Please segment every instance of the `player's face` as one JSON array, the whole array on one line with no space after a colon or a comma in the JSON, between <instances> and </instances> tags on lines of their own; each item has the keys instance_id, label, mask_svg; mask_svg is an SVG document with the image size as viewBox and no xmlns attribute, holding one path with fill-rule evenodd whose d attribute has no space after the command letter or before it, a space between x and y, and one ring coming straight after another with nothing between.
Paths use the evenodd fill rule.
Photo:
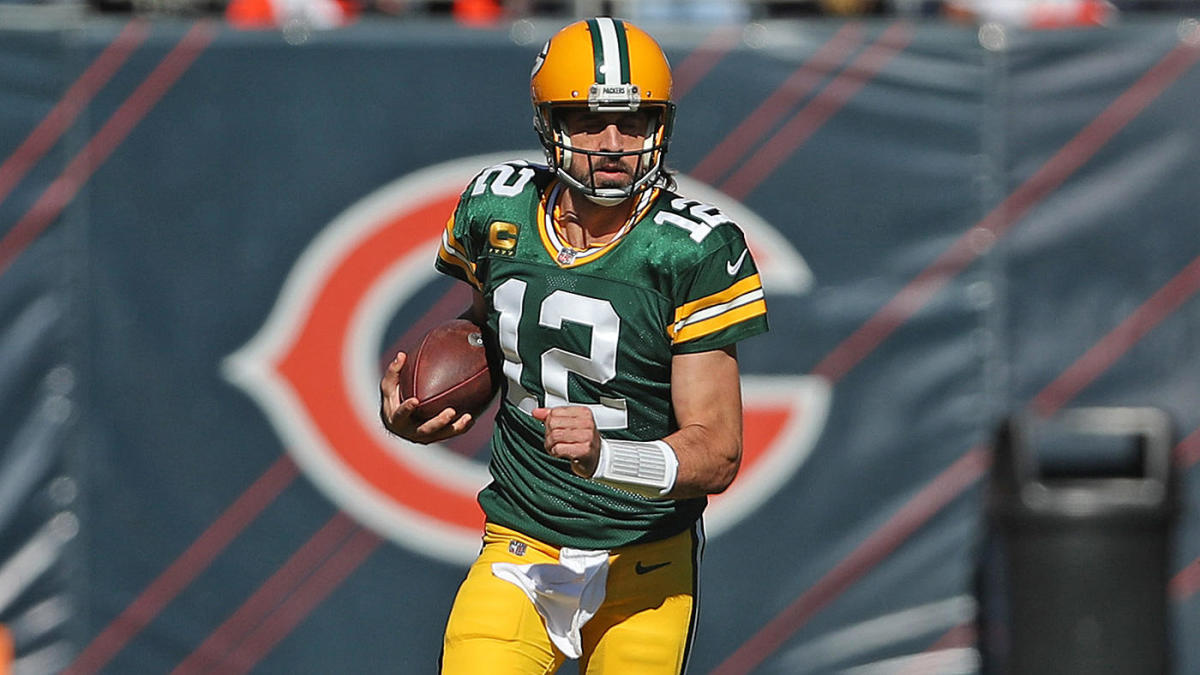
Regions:
<instances>
[{"instance_id":1,"label":"player's face","mask_svg":"<svg viewBox=\"0 0 1200 675\"><path fill-rule=\"evenodd\" d=\"M637 151L641 151L650 125L651 115L645 112L605 113L586 111L567 111L563 117L572 146L578 150L591 151L636 153L618 157L590 155L580 152L574 153L568 170L571 176L583 183L599 188L623 188L632 184L637 177L639 161Z\"/></svg>"}]
</instances>

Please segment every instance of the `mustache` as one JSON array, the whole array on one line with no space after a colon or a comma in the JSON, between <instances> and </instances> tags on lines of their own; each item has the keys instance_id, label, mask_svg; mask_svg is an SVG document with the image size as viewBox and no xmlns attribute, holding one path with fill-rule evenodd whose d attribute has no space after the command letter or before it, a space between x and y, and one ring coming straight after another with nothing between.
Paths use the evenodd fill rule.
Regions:
<instances>
[{"instance_id":1,"label":"mustache","mask_svg":"<svg viewBox=\"0 0 1200 675\"><path fill-rule=\"evenodd\" d=\"M594 159L591 164L592 171L619 171L627 174L628 171L624 164L615 159L601 158L603 159Z\"/></svg>"}]
</instances>

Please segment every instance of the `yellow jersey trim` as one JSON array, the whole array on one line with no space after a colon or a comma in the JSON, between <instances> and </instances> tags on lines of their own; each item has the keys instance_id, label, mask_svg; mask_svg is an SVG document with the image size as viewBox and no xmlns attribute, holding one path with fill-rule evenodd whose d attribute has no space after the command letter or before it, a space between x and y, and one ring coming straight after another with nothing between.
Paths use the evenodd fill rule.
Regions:
<instances>
[{"instance_id":1,"label":"yellow jersey trim","mask_svg":"<svg viewBox=\"0 0 1200 675\"><path fill-rule=\"evenodd\" d=\"M481 285L475 275L476 265L470 260L464 247L454 236L453 231L455 222L453 214L448 220L443 233L438 254L440 260L461 270L465 275L469 283L481 291Z\"/></svg>"},{"instance_id":2,"label":"yellow jersey trim","mask_svg":"<svg viewBox=\"0 0 1200 675\"><path fill-rule=\"evenodd\" d=\"M680 306L675 310L675 320L667 329L668 336L676 344L696 339L719 331L746 320L766 313L766 306L760 276L756 274L740 280L723 290Z\"/></svg>"},{"instance_id":3,"label":"yellow jersey trim","mask_svg":"<svg viewBox=\"0 0 1200 675\"><path fill-rule=\"evenodd\" d=\"M660 192L660 188L653 188L642 193L630 217L612 239L601 245L581 249L570 245L560 230L555 215L562 192L566 189L558 180L554 180L547 188L538 204L537 218L541 226L538 230L540 238L546 251L560 268L573 268L595 261L616 247L633 226L645 216Z\"/></svg>"}]
</instances>

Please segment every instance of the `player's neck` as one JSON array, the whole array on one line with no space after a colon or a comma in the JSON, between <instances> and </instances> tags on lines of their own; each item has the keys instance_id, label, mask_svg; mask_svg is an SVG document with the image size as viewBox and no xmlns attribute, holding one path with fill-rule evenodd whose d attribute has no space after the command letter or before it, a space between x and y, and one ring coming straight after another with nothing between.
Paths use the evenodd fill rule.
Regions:
<instances>
[{"instance_id":1,"label":"player's neck","mask_svg":"<svg viewBox=\"0 0 1200 675\"><path fill-rule=\"evenodd\" d=\"M611 240L627 222L636 200L628 199L614 206L604 206L587 199L585 195L573 189L564 194L555 215L558 226L570 245L581 249L604 244Z\"/></svg>"}]
</instances>

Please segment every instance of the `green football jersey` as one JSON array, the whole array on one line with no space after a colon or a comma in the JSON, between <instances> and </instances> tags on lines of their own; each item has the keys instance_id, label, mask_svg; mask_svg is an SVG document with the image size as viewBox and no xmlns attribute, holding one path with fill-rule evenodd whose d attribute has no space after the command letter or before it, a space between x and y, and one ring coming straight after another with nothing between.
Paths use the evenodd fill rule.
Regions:
<instances>
[{"instance_id":1,"label":"green football jersey","mask_svg":"<svg viewBox=\"0 0 1200 675\"><path fill-rule=\"evenodd\" d=\"M690 527L703 512L707 499L649 499L574 475L567 460L551 457L544 449L544 425L529 414L536 407L579 405L590 407L600 431L607 438L641 441L660 439L677 430L670 397L672 355L718 349L767 330L766 308L759 276L741 231L715 208L659 188L643 192L629 221L609 243L584 250L572 248L556 228L552 214L565 188L544 166L518 161L486 168L467 186L445 230L436 269L469 283L481 292L489 305L485 337L504 373L500 406L492 439L491 482L478 497L487 519L557 546L600 550L668 537Z\"/></svg>"}]
</instances>

